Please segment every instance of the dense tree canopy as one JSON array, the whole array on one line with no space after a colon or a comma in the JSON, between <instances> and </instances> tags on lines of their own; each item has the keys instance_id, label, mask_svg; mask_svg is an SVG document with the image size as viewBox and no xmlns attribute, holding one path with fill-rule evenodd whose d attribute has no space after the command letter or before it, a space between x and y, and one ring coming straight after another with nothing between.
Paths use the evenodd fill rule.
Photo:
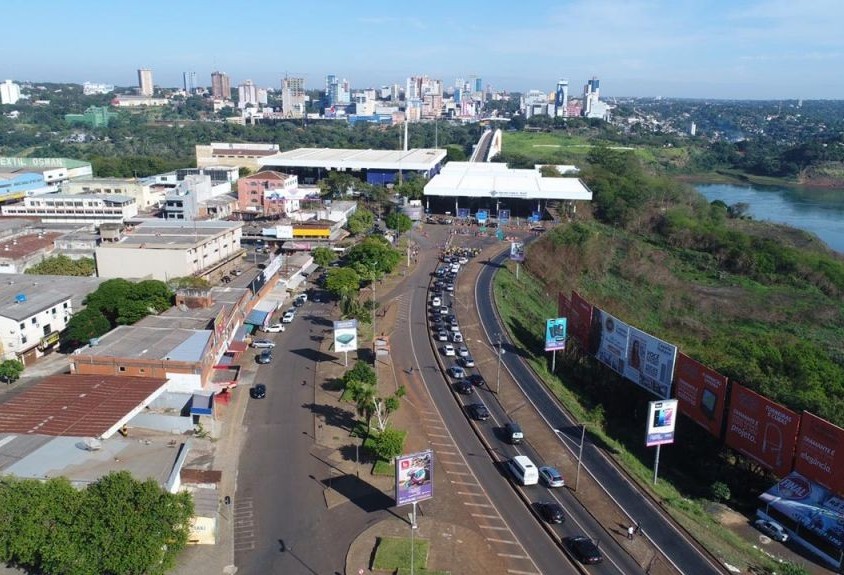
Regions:
<instances>
[{"instance_id":1,"label":"dense tree canopy","mask_svg":"<svg viewBox=\"0 0 844 575\"><path fill-rule=\"evenodd\" d=\"M52 257L46 258L37 264L30 267L25 270L25 274L44 275L85 276L93 276L96 272L96 266L93 258L82 258L74 260L65 255L58 255Z\"/></svg>"}]
</instances>

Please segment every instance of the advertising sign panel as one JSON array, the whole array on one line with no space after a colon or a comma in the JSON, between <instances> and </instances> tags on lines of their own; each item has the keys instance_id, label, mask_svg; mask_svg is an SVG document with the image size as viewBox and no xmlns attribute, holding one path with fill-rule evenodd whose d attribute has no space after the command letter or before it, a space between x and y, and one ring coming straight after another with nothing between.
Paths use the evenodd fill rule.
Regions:
<instances>
[{"instance_id":1,"label":"advertising sign panel","mask_svg":"<svg viewBox=\"0 0 844 575\"><path fill-rule=\"evenodd\" d=\"M334 348L335 352L344 352L353 351L358 348L357 339L357 320L353 320L333 321L334 331Z\"/></svg>"},{"instance_id":2,"label":"advertising sign panel","mask_svg":"<svg viewBox=\"0 0 844 575\"><path fill-rule=\"evenodd\" d=\"M726 444L771 470L780 477L787 475L791 470L799 423L799 415L779 404L775 403L739 384L732 382L727 427L725 438Z\"/></svg>"},{"instance_id":3,"label":"advertising sign panel","mask_svg":"<svg viewBox=\"0 0 844 575\"><path fill-rule=\"evenodd\" d=\"M567 320L564 316L559 318L546 320L545 345L545 351L564 350L566 346L567 328Z\"/></svg>"},{"instance_id":4,"label":"advertising sign panel","mask_svg":"<svg viewBox=\"0 0 844 575\"><path fill-rule=\"evenodd\" d=\"M540 221L541 219L541 213L537 211L534 211L529 218L530 223L536 223Z\"/></svg>"},{"instance_id":5,"label":"advertising sign panel","mask_svg":"<svg viewBox=\"0 0 844 575\"><path fill-rule=\"evenodd\" d=\"M488 219L489 214L487 210L478 210L476 213L476 219L478 223L482 225L486 223Z\"/></svg>"},{"instance_id":6,"label":"advertising sign panel","mask_svg":"<svg viewBox=\"0 0 844 575\"><path fill-rule=\"evenodd\" d=\"M469 208L458 208L457 211L457 217L462 219L466 219L470 217L470 212Z\"/></svg>"},{"instance_id":7,"label":"advertising sign panel","mask_svg":"<svg viewBox=\"0 0 844 575\"><path fill-rule=\"evenodd\" d=\"M510 260L518 262L523 262L525 258L524 249L524 242L511 242Z\"/></svg>"},{"instance_id":8,"label":"advertising sign panel","mask_svg":"<svg viewBox=\"0 0 844 575\"><path fill-rule=\"evenodd\" d=\"M396 460L395 480L396 484L396 504L399 506L421 501L432 498L433 494L433 453L430 449L422 452L400 456Z\"/></svg>"},{"instance_id":9,"label":"advertising sign panel","mask_svg":"<svg viewBox=\"0 0 844 575\"><path fill-rule=\"evenodd\" d=\"M510 221L510 210L503 209L498 211L498 217L497 215L499 225L508 225Z\"/></svg>"},{"instance_id":10,"label":"advertising sign panel","mask_svg":"<svg viewBox=\"0 0 844 575\"><path fill-rule=\"evenodd\" d=\"M633 327L629 327L627 359L624 369L624 377L643 388L661 398L666 399L670 397L671 388L677 351L675 346Z\"/></svg>"},{"instance_id":11,"label":"advertising sign panel","mask_svg":"<svg viewBox=\"0 0 844 575\"><path fill-rule=\"evenodd\" d=\"M625 323L599 308L593 308L592 327L590 338L591 344L595 350L595 355L597 359L621 375L624 375L627 353L627 348L629 332L629 326Z\"/></svg>"},{"instance_id":12,"label":"advertising sign panel","mask_svg":"<svg viewBox=\"0 0 844 575\"><path fill-rule=\"evenodd\" d=\"M673 443L677 416L677 400L671 399L662 401L653 401L649 402L649 411L646 432L646 444L648 447L665 444Z\"/></svg>"},{"instance_id":13,"label":"advertising sign panel","mask_svg":"<svg viewBox=\"0 0 844 575\"><path fill-rule=\"evenodd\" d=\"M840 552L844 546L844 499L797 473L793 472L759 497L765 505L764 510L769 513L773 509L792 520L800 527L797 535L809 540L811 544L823 550L837 561L840 560ZM808 535L805 530L811 531Z\"/></svg>"},{"instance_id":14,"label":"advertising sign panel","mask_svg":"<svg viewBox=\"0 0 844 575\"><path fill-rule=\"evenodd\" d=\"M801 414L800 430L797 442L794 470L811 480L835 492L844 494L844 429L837 426L806 411Z\"/></svg>"},{"instance_id":15,"label":"advertising sign panel","mask_svg":"<svg viewBox=\"0 0 844 575\"><path fill-rule=\"evenodd\" d=\"M577 292L572 292L570 312L566 317L568 318L568 328L573 337L579 342L582 350L592 353L590 346L590 334L593 311L593 306L579 295Z\"/></svg>"},{"instance_id":16,"label":"advertising sign panel","mask_svg":"<svg viewBox=\"0 0 844 575\"><path fill-rule=\"evenodd\" d=\"M682 353L678 353L676 364L674 382L674 395L679 401L679 411L720 439L723 424L727 386L727 378L719 373L701 364Z\"/></svg>"}]
</instances>

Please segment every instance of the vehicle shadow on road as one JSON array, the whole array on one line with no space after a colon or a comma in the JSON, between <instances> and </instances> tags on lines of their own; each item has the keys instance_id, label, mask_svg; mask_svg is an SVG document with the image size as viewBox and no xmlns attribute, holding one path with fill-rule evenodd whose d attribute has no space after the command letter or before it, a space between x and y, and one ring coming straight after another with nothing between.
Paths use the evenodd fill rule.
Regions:
<instances>
[{"instance_id":1,"label":"vehicle shadow on road","mask_svg":"<svg viewBox=\"0 0 844 575\"><path fill-rule=\"evenodd\" d=\"M316 415L322 418L326 426L339 428L351 432L356 423L355 414L352 412L342 408L333 406L309 403L302 406L309 409Z\"/></svg>"}]
</instances>

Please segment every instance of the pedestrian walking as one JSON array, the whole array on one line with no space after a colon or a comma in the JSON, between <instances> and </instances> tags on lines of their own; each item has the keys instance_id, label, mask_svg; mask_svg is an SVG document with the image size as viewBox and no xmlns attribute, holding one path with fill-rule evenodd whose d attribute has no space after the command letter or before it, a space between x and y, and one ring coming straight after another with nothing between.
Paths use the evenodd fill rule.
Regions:
<instances>
[{"instance_id":1,"label":"pedestrian walking","mask_svg":"<svg viewBox=\"0 0 844 575\"><path fill-rule=\"evenodd\" d=\"M634 526L630 526L629 528L628 526L627 533L628 539L631 540L634 538L635 527Z\"/></svg>"}]
</instances>

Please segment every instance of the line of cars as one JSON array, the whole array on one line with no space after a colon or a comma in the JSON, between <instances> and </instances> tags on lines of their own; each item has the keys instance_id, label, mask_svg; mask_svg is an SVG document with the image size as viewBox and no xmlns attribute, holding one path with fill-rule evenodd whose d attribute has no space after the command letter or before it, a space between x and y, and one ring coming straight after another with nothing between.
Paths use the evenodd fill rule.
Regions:
<instances>
[{"instance_id":1,"label":"line of cars","mask_svg":"<svg viewBox=\"0 0 844 575\"><path fill-rule=\"evenodd\" d=\"M453 358L454 362L445 369L446 377L458 394L472 397L476 388L487 386L481 374L473 370L475 363L460 331L459 324L450 304L461 262L467 260L466 255L446 256L434 274L429 293L429 319L432 337L440 346L440 352L446 365ZM563 487L565 483L563 476L555 467L547 465L535 466L527 456L517 455L506 462L506 468L515 483L525 486L541 484L550 489ZM563 547L570 556L585 565L603 562L603 554L591 538L581 535L560 538ZM532 503L535 513L550 525L565 523L565 511L555 497L541 499ZM464 412L472 419L481 423L493 417L490 410L483 402L476 401L463 404ZM524 434L520 426L515 421L506 421L500 433L505 442L516 445L523 441Z\"/></svg>"}]
</instances>

